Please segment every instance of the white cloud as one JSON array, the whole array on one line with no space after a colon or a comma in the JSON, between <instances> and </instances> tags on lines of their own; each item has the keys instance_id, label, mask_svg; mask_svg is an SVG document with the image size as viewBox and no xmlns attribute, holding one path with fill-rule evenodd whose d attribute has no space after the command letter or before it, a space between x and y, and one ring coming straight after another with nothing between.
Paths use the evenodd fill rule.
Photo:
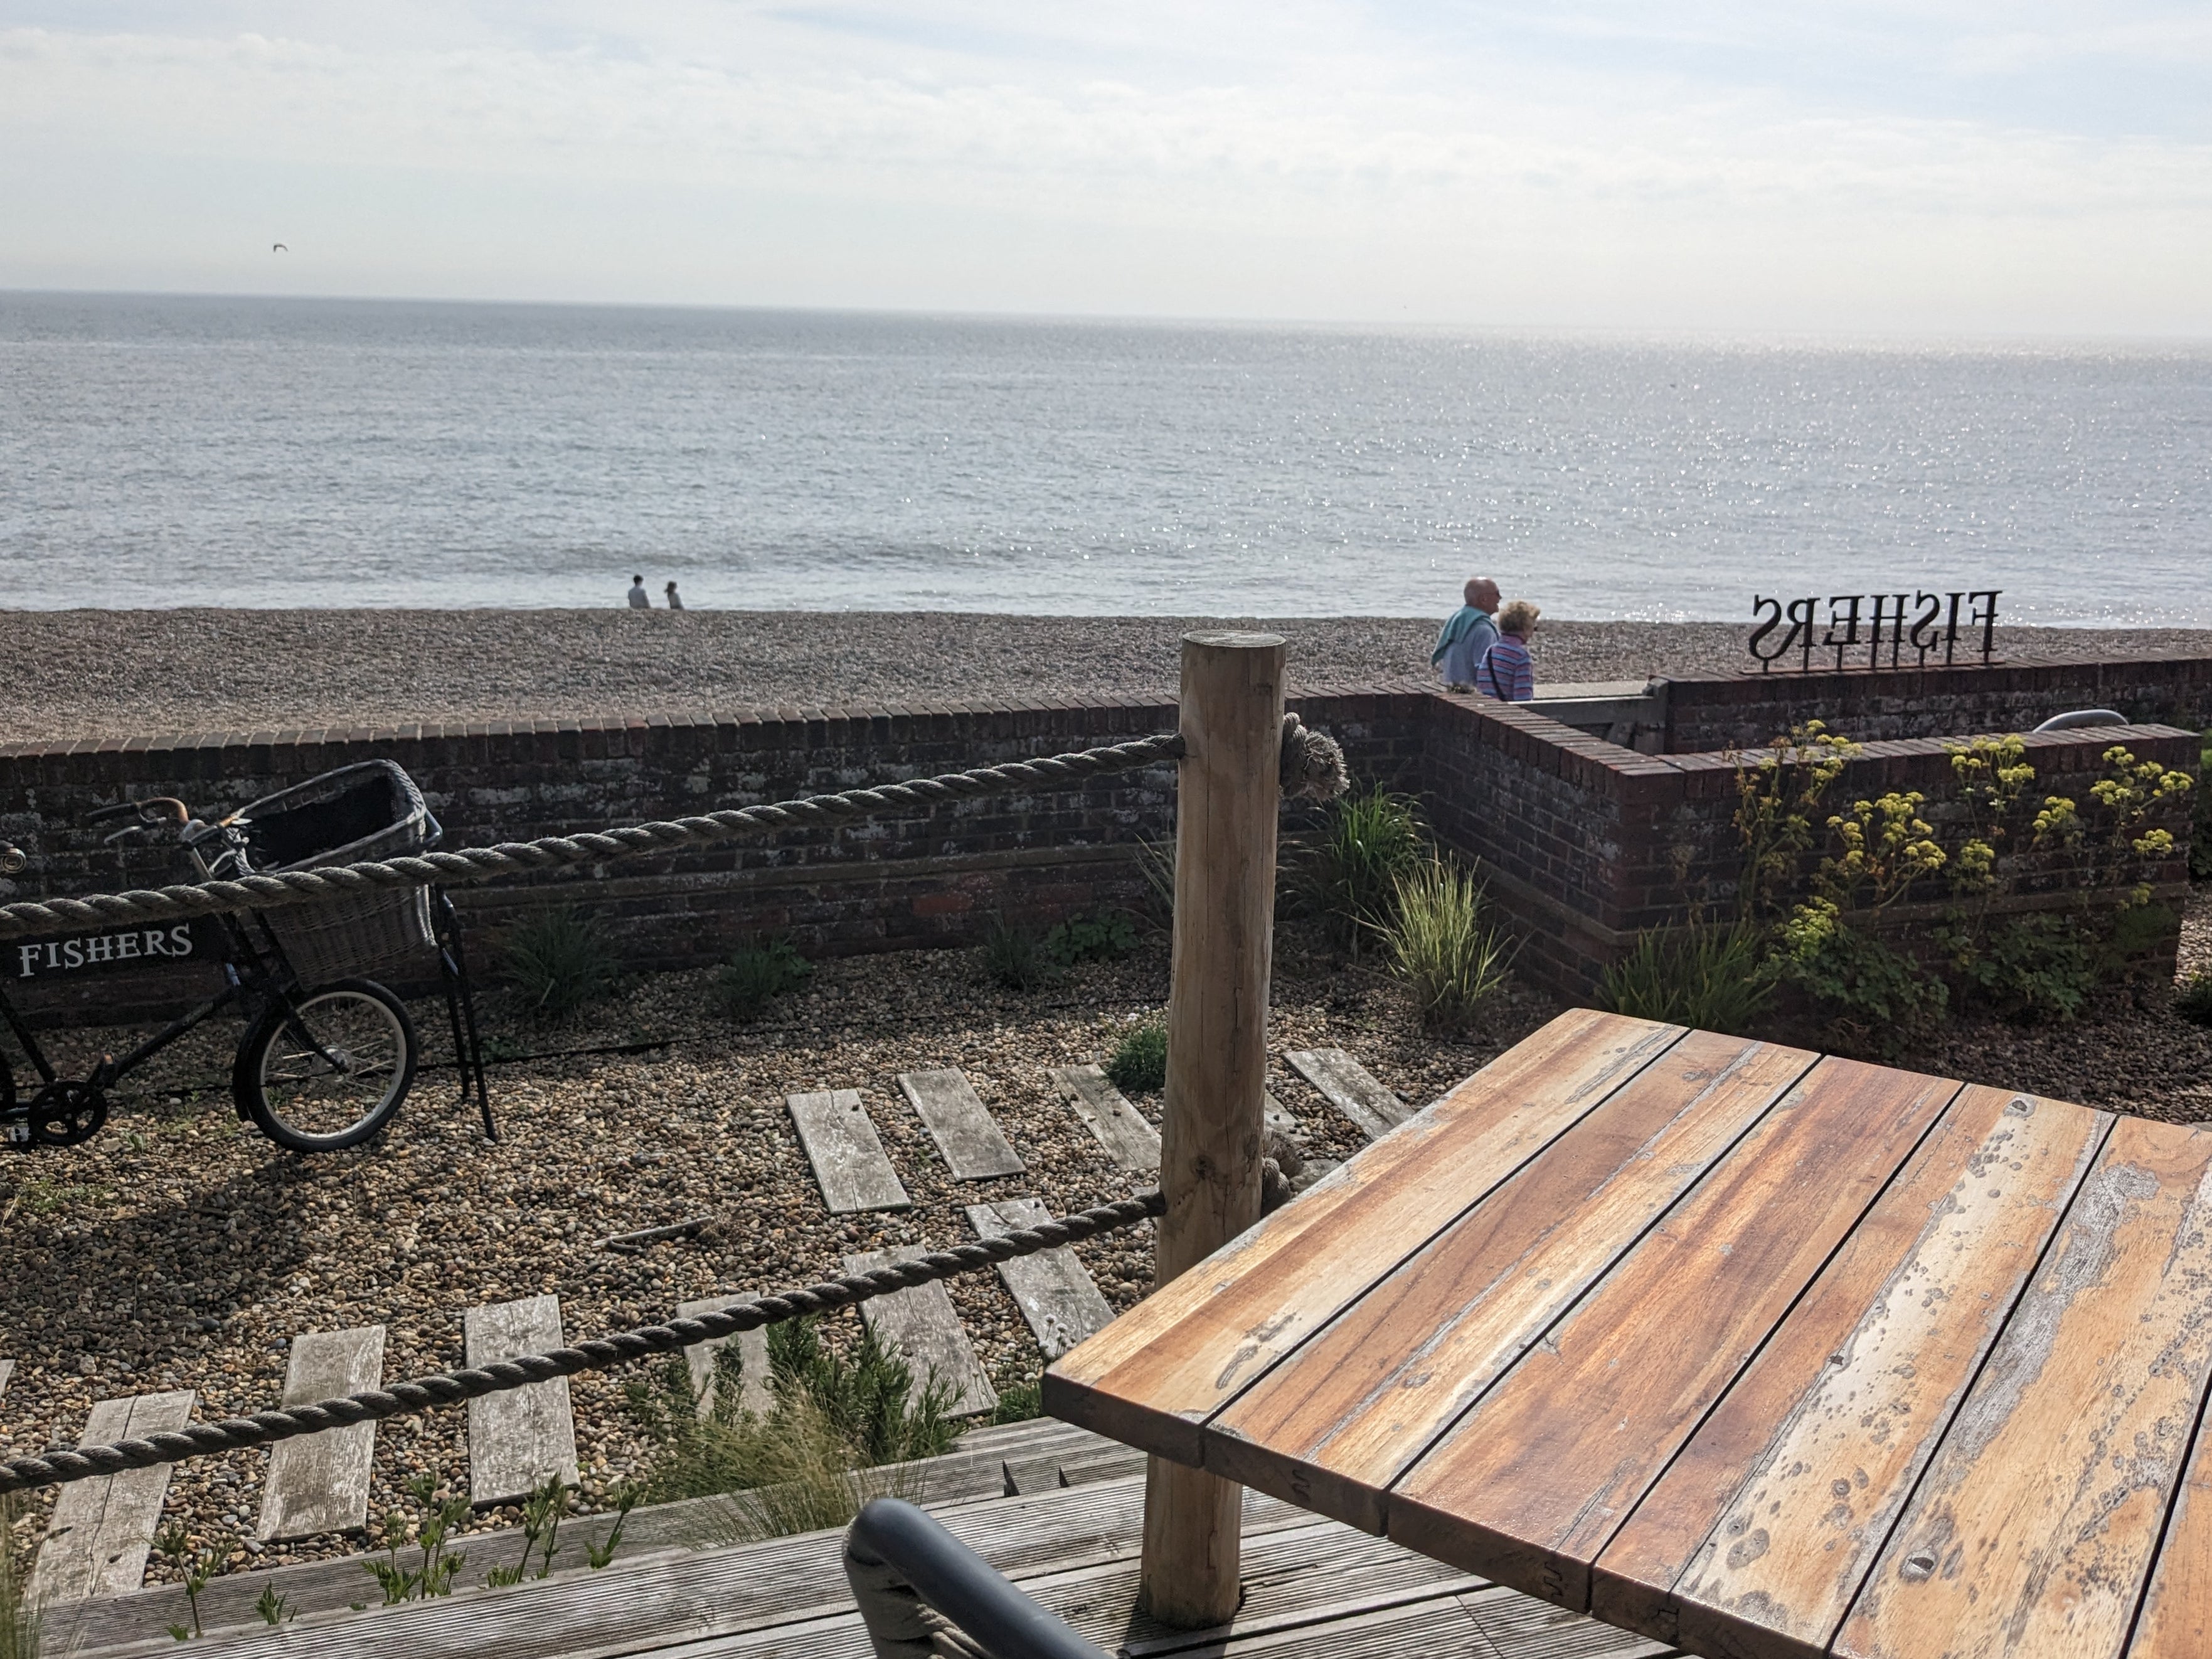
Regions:
<instances>
[{"instance_id":1,"label":"white cloud","mask_svg":"<svg viewBox=\"0 0 2212 1659\"><path fill-rule=\"evenodd\" d=\"M1559 40L1630 28L1629 13L1486 14L1481 27L1438 39L1412 15L1368 16L1344 7L896 10L684 3L623 9L393 10L373 35L342 11L316 31L236 7L209 33L15 27L0 33L0 283L240 289L284 282L313 291L921 306L1649 325L2212 331L2212 143L2182 135L1900 108L1752 70L1585 55ZM2083 52L2191 52L2189 19L2142 17L2068 33L2053 9L2016 11L2011 33L1966 7L1937 44L1995 65ZM1865 33L1863 9L1774 24L1771 14L1716 6L1664 15L1698 52L1777 50L1810 29ZM295 251L272 270L270 240Z\"/></svg>"}]
</instances>

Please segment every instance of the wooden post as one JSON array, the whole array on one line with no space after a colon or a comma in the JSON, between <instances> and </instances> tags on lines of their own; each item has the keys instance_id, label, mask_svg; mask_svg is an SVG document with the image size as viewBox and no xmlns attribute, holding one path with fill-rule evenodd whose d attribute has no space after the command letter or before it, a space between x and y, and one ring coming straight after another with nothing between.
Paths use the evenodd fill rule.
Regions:
<instances>
[{"instance_id":1,"label":"wooden post","mask_svg":"<svg viewBox=\"0 0 2212 1659\"><path fill-rule=\"evenodd\" d=\"M1177 849L1161 1182L1167 1208L1157 1231L1156 1283L1166 1284L1252 1225L1261 1215L1266 1042L1276 865L1285 641L1272 634L1193 633L1182 641L1181 730L1186 742L1177 793ZM1241 1486L1155 1456L1149 1462L1143 1553L1144 1601L1152 1616L1170 1626L1194 1629L1226 1622L1240 1605Z\"/></svg>"}]
</instances>

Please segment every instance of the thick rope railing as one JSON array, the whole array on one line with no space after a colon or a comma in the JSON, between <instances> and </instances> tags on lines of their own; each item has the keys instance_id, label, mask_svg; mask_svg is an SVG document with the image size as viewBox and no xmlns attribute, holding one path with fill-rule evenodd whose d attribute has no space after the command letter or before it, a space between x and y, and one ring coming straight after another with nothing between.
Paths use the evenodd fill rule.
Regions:
<instances>
[{"instance_id":1,"label":"thick rope railing","mask_svg":"<svg viewBox=\"0 0 2212 1659\"><path fill-rule=\"evenodd\" d=\"M876 815L1031 788L1048 788L1156 765L1184 753L1180 733L1166 733L1112 745L915 780L594 832L330 867L269 873L121 892L0 904L0 939L103 927L118 922L167 920L282 908L398 886L472 884L497 878L674 851L777 830L831 825ZM1285 794L1325 800L1342 793L1348 783L1341 750L1333 738L1304 727L1295 714L1285 716L1281 769Z\"/></svg>"},{"instance_id":2,"label":"thick rope railing","mask_svg":"<svg viewBox=\"0 0 2212 1659\"><path fill-rule=\"evenodd\" d=\"M1128 1227L1164 1212L1164 1200L1155 1190L992 1237L799 1289L548 1352L416 1378L323 1401L276 1409L102 1445L55 1449L0 1464L0 1495L47 1487L455 1405L477 1397L682 1351L696 1344L842 1307Z\"/></svg>"},{"instance_id":3,"label":"thick rope railing","mask_svg":"<svg viewBox=\"0 0 2212 1659\"><path fill-rule=\"evenodd\" d=\"M756 833L836 824L872 816L1030 788L1059 787L1095 777L1139 769L1181 757L1184 740L1172 732L1103 747L941 775L582 834L323 868L266 873L148 890L15 902L0 906L0 939L127 922L265 910L396 886L471 884L503 877L697 848Z\"/></svg>"}]
</instances>

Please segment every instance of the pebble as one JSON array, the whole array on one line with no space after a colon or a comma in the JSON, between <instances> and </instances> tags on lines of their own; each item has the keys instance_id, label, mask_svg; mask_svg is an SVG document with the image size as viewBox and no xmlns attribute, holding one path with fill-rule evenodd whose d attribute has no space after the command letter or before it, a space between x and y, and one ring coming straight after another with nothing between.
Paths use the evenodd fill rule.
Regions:
<instances>
[{"instance_id":1,"label":"pebble","mask_svg":"<svg viewBox=\"0 0 2212 1659\"><path fill-rule=\"evenodd\" d=\"M702 712L748 706L872 706L900 702L1027 701L1085 694L1170 694L1177 682L1180 635L1194 627L1261 626L1286 637L1291 689L1433 678L1428 655L1441 620L1458 602L1453 582L1442 580L1434 618L1043 617L954 613L562 611L218 610L12 611L0 634L0 683L8 685L10 734L55 739L174 732L181 721L201 732ZM1559 683L1738 672L1746 665L1747 623L1546 621L1534 640L1538 682ZM2077 658L2168 651L2212 652L2212 630L2001 628L2002 651Z\"/></svg>"},{"instance_id":2,"label":"pebble","mask_svg":"<svg viewBox=\"0 0 2212 1659\"><path fill-rule=\"evenodd\" d=\"M570 1339L664 1320L681 1298L799 1285L837 1273L843 1253L905 1243L945 1245L971 1238L962 1205L1032 1193L1056 1214L1135 1193L1150 1181L1115 1166L1050 1085L1049 1067L1103 1058L1131 1023L1159 1009L1168 991L1166 940L1153 934L1127 960L1087 965L1029 996L990 984L974 951L830 960L756 1024L733 1027L710 1012L704 972L639 975L565 1026L533 1026L495 989L486 997L489 1027L541 1049L586 1047L641 1030L667 1040L649 1054L524 1060L491 1071L502 1140L488 1146L433 1071L376 1146L308 1160L282 1153L236 1121L226 1092L226 1034L204 1027L130 1082L109 1131L82 1146L0 1162L0 1218L10 1258L0 1286L0 1351L20 1363L0 1409L0 1444L13 1449L73 1444L95 1399L163 1388L196 1389L199 1421L266 1407L280 1400L288 1341L300 1332L385 1322L389 1379L459 1365L465 1307L538 1292L557 1293ZM1336 961L1306 923L1279 931L1270 1029L1271 1088L1297 1118L1304 1154L1342 1159L1362 1145L1357 1132L1280 1062L1286 1048L1342 1046L1412 1105L1425 1104L1559 1012L1557 1000L1516 986L1493 1001L1478 1030L1448 1039L1422 1031L1405 994L1373 963ZM2177 1121L2212 1120L2212 1031L2183 1023L2153 994L2108 997L2097 1024L2033 1029L1962 1022L1905 1065ZM832 1218L824 1208L783 1104L789 1091L857 1086L915 1204L909 1212ZM252 1538L268 1455L251 1450L178 1465L165 1513L244 1566L354 1553L358 1543L337 1536L260 1549ZM1024 1175L955 1182L893 1081L899 1071L961 1066L1029 1166ZM386 1423L378 1436L371 1522L421 1471L465 1490L465 1419L458 1409ZM623 1372L572 1378L587 1507L649 1455L623 1408ZM1004 1383L1035 1376L1042 1357L994 1273L949 1285L987 1370ZM1151 1287L1152 1227L1147 1224L1075 1247L1111 1304L1127 1309ZM630 1256L600 1250L600 1238L706 1213L723 1224ZM2185 924L2185 965L2212 964L2212 890L2200 890ZM74 1065L122 1039L106 1030L57 1034L56 1048ZM23 1522L27 1540L41 1528L50 1494L34 1498ZM515 1522L507 1509L472 1517L471 1529ZM848 1340L858 1325L849 1313L830 1322Z\"/></svg>"}]
</instances>

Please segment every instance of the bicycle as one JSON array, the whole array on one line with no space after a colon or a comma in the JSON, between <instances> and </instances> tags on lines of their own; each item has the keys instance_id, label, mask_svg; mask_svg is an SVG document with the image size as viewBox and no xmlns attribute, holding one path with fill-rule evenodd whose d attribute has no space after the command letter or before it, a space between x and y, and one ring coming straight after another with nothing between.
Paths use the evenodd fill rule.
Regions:
<instances>
[{"instance_id":1,"label":"bicycle","mask_svg":"<svg viewBox=\"0 0 2212 1659\"><path fill-rule=\"evenodd\" d=\"M9 943L10 972L0 980L0 1015L41 1080L34 1096L19 1100L11 1068L0 1055L0 1144L21 1151L82 1144L106 1125L109 1089L179 1039L228 1008L241 1009L246 1025L233 1063L230 1087L239 1112L277 1146L301 1153L352 1148L374 1138L400 1110L414 1083L422 1045L405 1006L386 986L348 966L401 960L410 950L434 947L447 990L465 1101L476 1092L489 1137L495 1138L457 915L441 891L402 888L355 899ZM171 835L199 880L228 879L260 870L353 861L365 845L403 832L410 848L432 844L440 833L405 774L388 762L343 768L210 823L172 797L127 801L87 814L88 824L137 818L104 840L111 847ZM106 1055L82 1079L61 1078L4 989L9 979L155 958L204 961L212 956L223 975L222 988L123 1055ZM399 821L301 857L301 836L351 822L388 794L411 806ZM0 845L0 875L20 871L25 861L18 849Z\"/></svg>"}]
</instances>

